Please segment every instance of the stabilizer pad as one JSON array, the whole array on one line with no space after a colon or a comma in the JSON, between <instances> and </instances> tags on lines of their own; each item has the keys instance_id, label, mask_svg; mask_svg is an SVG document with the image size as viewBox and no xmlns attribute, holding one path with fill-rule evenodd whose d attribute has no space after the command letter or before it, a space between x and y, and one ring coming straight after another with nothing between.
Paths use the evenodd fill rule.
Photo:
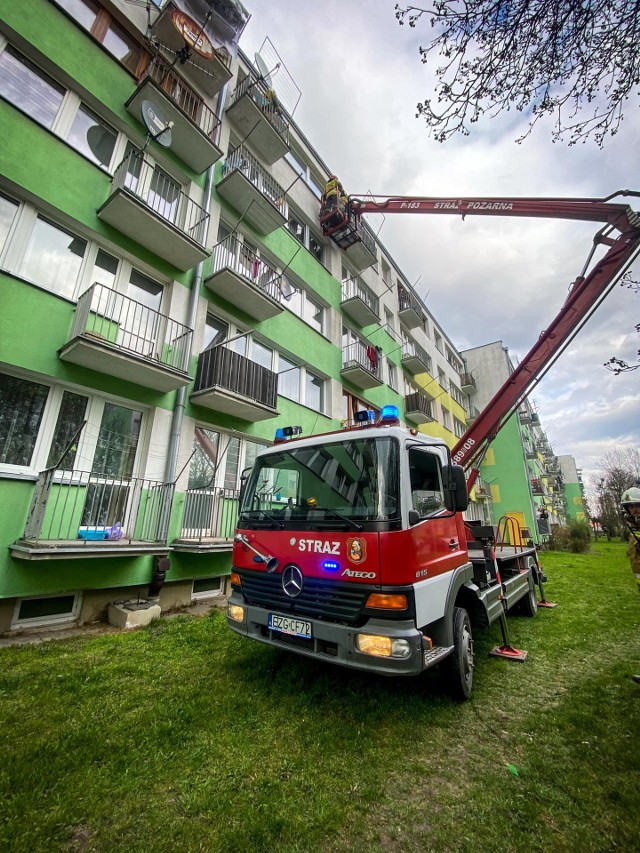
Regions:
<instances>
[{"instance_id":1,"label":"stabilizer pad","mask_svg":"<svg viewBox=\"0 0 640 853\"><path fill-rule=\"evenodd\" d=\"M516 649L510 646L504 646L500 647L496 647L489 652L490 656L499 657L518 662L523 662L527 660L528 652L526 651Z\"/></svg>"}]
</instances>

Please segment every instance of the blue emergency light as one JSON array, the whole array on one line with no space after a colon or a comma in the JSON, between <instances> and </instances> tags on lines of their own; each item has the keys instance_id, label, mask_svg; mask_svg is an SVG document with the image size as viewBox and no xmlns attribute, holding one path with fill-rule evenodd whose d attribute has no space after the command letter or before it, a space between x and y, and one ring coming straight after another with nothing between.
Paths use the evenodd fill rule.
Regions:
<instances>
[{"instance_id":1,"label":"blue emergency light","mask_svg":"<svg viewBox=\"0 0 640 853\"><path fill-rule=\"evenodd\" d=\"M383 406L380 419L380 423L391 424L395 423L399 423L399 410L397 406L392 404L388 404Z\"/></svg>"},{"instance_id":2,"label":"blue emergency light","mask_svg":"<svg viewBox=\"0 0 640 853\"><path fill-rule=\"evenodd\" d=\"M340 568L340 564L336 561L329 560L325 560L322 564L322 568L326 571L331 572L337 572Z\"/></svg>"}]
</instances>

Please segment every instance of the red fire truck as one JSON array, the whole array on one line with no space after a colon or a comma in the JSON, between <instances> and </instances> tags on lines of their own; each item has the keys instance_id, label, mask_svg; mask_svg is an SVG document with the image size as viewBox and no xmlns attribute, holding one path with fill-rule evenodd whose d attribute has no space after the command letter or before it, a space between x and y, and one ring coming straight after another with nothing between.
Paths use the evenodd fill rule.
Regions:
<instances>
[{"instance_id":1,"label":"red fire truck","mask_svg":"<svg viewBox=\"0 0 640 853\"><path fill-rule=\"evenodd\" d=\"M505 614L513 608L533 617L544 598L543 577L534 543L522 544L518 530L505 528L497 536L494 527L465 524L463 516L479 463L491 440L624 272L640 249L640 219L627 205L610 203L610 199L518 199L350 198L347 204L320 211L324 233L346 251L360 239L362 213L389 212L530 216L589 220L604 222L593 243L608 248L603 257L577 278L561 311L455 447L401 424L396 406L386 406L376 421L368 410L359 413L355 425L330 433L302 438L299 427L279 428L274 446L260 453L245 483L235 539L227 620L231 629L250 638L320 660L387 675L416 675L439 663L445 669L452 693L463 700L471 694L474 668L473 630L500 621L504 643L495 653L521 660L525 654L509 645Z\"/></svg>"}]
</instances>

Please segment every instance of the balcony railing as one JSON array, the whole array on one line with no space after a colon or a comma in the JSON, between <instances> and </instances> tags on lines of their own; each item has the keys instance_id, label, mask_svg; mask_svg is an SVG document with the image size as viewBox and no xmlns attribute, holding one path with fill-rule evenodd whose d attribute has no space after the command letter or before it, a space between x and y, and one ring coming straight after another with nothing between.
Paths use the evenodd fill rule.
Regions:
<instances>
[{"instance_id":1,"label":"balcony railing","mask_svg":"<svg viewBox=\"0 0 640 853\"><path fill-rule=\"evenodd\" d=\"M212 276L225 269L229 269L251 282L253 287L275 300L284 304L289 293L284 291L282 275L264 259L258 257L256 253L232 234L216 245L213 250L210 275Z\"/></svg>"},{"instance_id":2,"label":"balcony railing","mask_svg":"<svg viewBox=\"0 0 640 853\"><path fill-rule=\"evenodd\" d=\"M36 484L30 512L24 534L24 543L50 542L64 544L73 542L79 548L97 547L112 549L135 543L166 543L166 521L174 490L174 484L144 479L78 470L58 470L51 468L40 473Z\"/></svg>"},{"instance_id":3,"label":"balcony railing","mask_svg":"<svg viewBox=\"0 0 640 853\"><path fill-rule=\"evenodd\" d=\"M200 245L204 245L208 228L209 214L189 197L171 177L158 167L154 165L138 151L132 150L125 157L115 171L112 182L114 190L123 189L135 196L150 211Z\"/></svg>"},{"instance_id":4,"label":"balcony railing","mask_svg":"<svg viewBox=\"0 0 640 853\"><path fill-rule=\"evenodd\" d=\"M342 353L342 369L359 368L363 369L382 383L381 357L375 347L364 343L363 341L356 341L343 348Z\"/></svg>"},{"instance_id":5,"label":"balcony railing","mask_svg":"<svg viewBox=\"0 0 640 853\"><path fill-rule=\"evenodd\" d=\"M402 360L418 360L427 370L431 370L431 359L424 349L414 341L406 339L402 340Z\"/></svg>"},{"instance_id":6,"label":"balcony railing","mask_svg":"<svg viewBox=\"0 0 640 853\"><path fill-rule=\"evenodd\" d=\"M220 125L221 120L207 105L204 101L171 66L163 62L158 55L146 71L146 75L156 82L181 110L189 118L196 124L209 140L215 143L217 130Z\"/></svg>"},{"instance_id":7,"label":"balcony railing","mask_svg":"<svg viewBox=\"0 0 640 853\"><path fill-rule=\"evenodd\" d=\"M200 353L199 357L194 392L204 391L215 387L219 387L275 410L277 399L277 374L240 354L224 344Z\"/></svg>"},{"instance_id":8,"label":"balcony railing","mask_svg":"<svg viewBox=\"0 0 640 853\"><path fill-rule=\"evenodd\" d=\"M413 414L421 415L420 422L426 422L434 419L432 401L418 391L413 393L405 396L405 413L407 417L411 418Z\"/></svg>"},{"instance_id":9,"label":"balcony railing","mask_svg":"<svg viewBox=\"0 0 640 853\"><path fill-rule=\"evenodd\" d=\"M468 395L475 393L477 391L477 387L475 379L472 374L468 372L460 373L460 380L461 388L464 393Z\"/></svg>"},{"instance_id":10,"label":"balcony railing","mask_svg":"<svg viewBox=\"0 0 640 853\"><path fill-rule=\"evenodd\" d=\"M354 298L359 298L372 311L379 316L379 299L373 292L358 276L345 279L342 283L342 302Z\"/></svg>"},{"instance_id":11,"label":"balcony railing","mask_svg":"<svg viewBox=\"0 0 640 853\"><path fill-rule=\"evenodd\" d=\"M421 313L421 309L420 304L414 296L402 288L399 288L398 294L399 304L399 311L409 310L413 310L417 313Z\"/></svg>"},{"instance_id":12,"label":"balcony railing","mask_svg":"<svg viewBox=\"0 0 640 853\"><path fill-rule=\"evenodd\" d=\"M238 85L233 93L231 107L246 95L251 98L269 123L286 142L289 126L281 109L271 95L272 91L265 81L249 73Z\"/></svg>"},{"instance_id":13,"label":"balcony railing","mask_svg":"<svg viewBox=\"0 0 640 853\"><path fill-rule=\"evenodd\" d=\"M244 146L240 145L229 153L222 167L222 174L223 178L235 170L240 171L259 192L277 209L280 214L286 218L287 214L287 206L285 200L285 189L275 181L259 162Z\"/></svg>"},{"instance_id":14,"label":"balcony railing","mask_svg":"<svg viewBox=\"0 0 640 853\"><path fill-rule=\"evenodd\" d=\"M191 349L192 329L100 283L95 283L78 298L71 338L86 335L128 354L133 354L152 362L181 371L187 371Z\"/></svg>"},{"instance_id":15,"label":"balcony railing","mask_svg":"<svg viewBox=\"0 0 640 853\"><path fill-rule=\"evenodd\" d=\"M239 510L239 491L222 488L201 488L186 490L180 540L202 544L209 540L232 540Z\"/></svg>"}]
</instances>

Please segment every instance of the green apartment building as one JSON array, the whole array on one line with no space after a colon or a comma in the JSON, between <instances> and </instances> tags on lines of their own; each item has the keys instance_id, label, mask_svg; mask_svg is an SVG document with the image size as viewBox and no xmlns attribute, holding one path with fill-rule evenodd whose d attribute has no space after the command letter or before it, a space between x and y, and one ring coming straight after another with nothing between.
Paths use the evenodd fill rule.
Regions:
<instances>
[{"instance_id":1,"label":"green apartment building","mask_svg":"<svg viewBox=\"0 0 640 853\"><path fill-rule=\"evenodd\" d=\"M564 524L566 519L562 478L559 466L537 414L526 399L504 425L492 443L480 468L481 474L480 497L491 501L492 522L499 523L501 518L511 518L537 542L545 541L553 526ZM484 408L513 371L514 367L507 349L498 341L461 352L467 369L477 381L478 394L474 399L480 409Z\"/></svg>"},{"instance_id":2,"label":"green apartment building","mask_svg":"<svg viewBox=\"0 0 640 853\"><path fill-rule=\"evenodd\" d=\"M0 280L0 633L47 624L102 619L109 601L147 596L152 580L163 610L225 592L241 474L281 425L298 424L306 434L341 428L358 410L396 403L407 423L441 437L451 446L465 430L475 384L465 373L463 360L374 234L364 224L360 242L344 253L323 238L318 225L319 196L331 171L290 117L285 100L275 100L263 73L241 52L242 32L251 14L237 1L132 3L121 0L0 0ZM204 5L207 17L192 19ZM484 517L479 502L470 511Z\"/></svg>"}]
</instances>

